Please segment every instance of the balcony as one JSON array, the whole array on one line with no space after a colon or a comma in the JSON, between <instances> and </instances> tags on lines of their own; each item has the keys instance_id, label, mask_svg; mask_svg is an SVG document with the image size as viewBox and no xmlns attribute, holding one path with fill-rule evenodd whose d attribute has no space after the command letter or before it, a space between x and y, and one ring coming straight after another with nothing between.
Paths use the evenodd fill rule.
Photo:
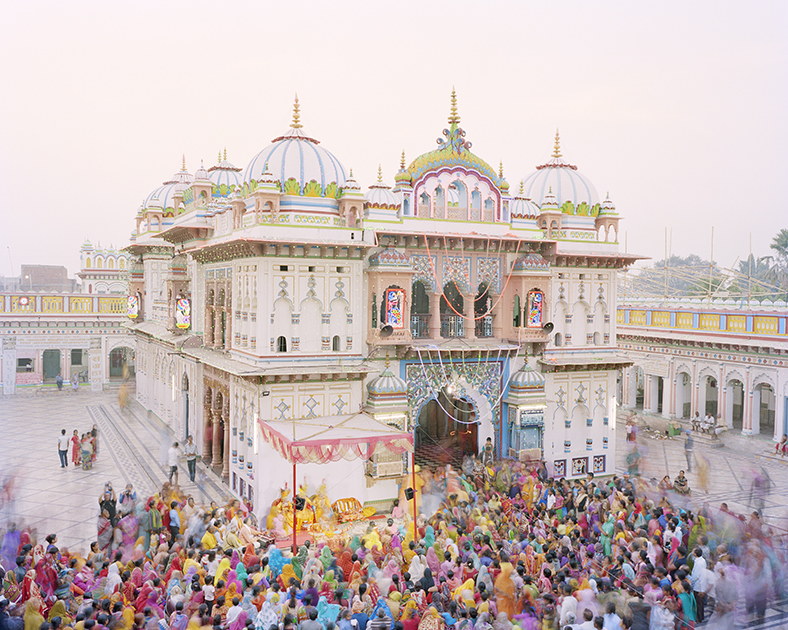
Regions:
<instances>
[{"instance_id":1,"label":"balcony","mask_svg":"<svg viewBox=\"0 0 788 630\"><path fill-rule=\"evenodd\" d=\"M430 335L429 330L429 322L430 314L411 314L411 334L413 339L420 339L429 338Z\"/></svg>"},{"instance_id":2,"label":"balcony","mask_svg":"<svg viewBox=\"0 0 788 630\"><path fill-rule=\"evenodd\" d=\"M492 322L493 318L492 315L487 315L475 321L475 334L477 338L489 338L493 336L492 327Z\"/></svg>"},{"instance_id":3,"label":"balcony","mask_svg":"<svg viewBox=\"0 0 788 630\"><path fill-rule=\"evenodd\" d=\"M446 338L460 338L464 337L464 319L462 316L454 315L441 315L441 337Z\"/></svg>"}]
</instances>

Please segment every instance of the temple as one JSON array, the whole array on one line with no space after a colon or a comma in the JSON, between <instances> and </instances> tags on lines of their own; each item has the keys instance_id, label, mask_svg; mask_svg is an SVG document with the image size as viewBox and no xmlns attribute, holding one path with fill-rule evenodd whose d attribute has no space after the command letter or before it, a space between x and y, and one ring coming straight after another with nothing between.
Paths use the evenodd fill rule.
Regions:
<instances>
[{"instance_id":1,"label":"temple","mask_svg":"<svg viewBox=\"0 0 788 630\"><path fill-rule=\"evenodd\" d=\"M411 465L402 435L413 443L418 465L459 464L464 453L478 453L489 440L499 458L544 459L553 475L574 478L614 472L616 382L619 369L632 363L616 347L616 274L638 258L619 251L619 214L610 198L601 199L591 181L564 158L557 132L551 158L521 178L513 193L503 172L472 152L452 91L449 119L434 148L408 162L403 155L392 182L382 168L366 193L342 161L305 130L297 98L291 126L240 168L221 152L215 164L189 172L185 164L150 193L138 209L130 253L128 317L135 338L138 401L170 424L178 435L194 434L201 450L236 495L251 503L269 505L289 479L288 457L298 452L309 485L328 477L329 495L357 497L365 506L389 507ZM388 433L396 449L373 449L345 458L341 439L357 439L365 431ZM321 449L297 445L307 427L322 427L341 436Z\"/></svg>"}]
</instances>

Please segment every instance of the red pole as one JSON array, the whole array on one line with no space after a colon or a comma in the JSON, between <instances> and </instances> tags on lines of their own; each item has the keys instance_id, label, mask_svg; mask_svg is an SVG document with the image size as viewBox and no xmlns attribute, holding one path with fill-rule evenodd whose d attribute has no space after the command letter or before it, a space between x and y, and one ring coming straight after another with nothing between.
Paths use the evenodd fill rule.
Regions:
<instances>
[{"instance_id":1,"label":"red pole","mask_svg":"<svg viewBox=\"0 0 788 630\"><path fill-rule=\"evenodd\" d=\"M414 449L412 453L412 478L413 500L412 498L413 506L414 536L414 540L418 543L417 522L417 513L416 490L416 475L415 452L415 444Z\"/></svg>"},{"instance_id":2,"label":"red pole","mask_svg":"<svg viewBox=\"0 0 788 630\"><path fill-rule=\"evenodd\" d=\"M296 464L294 460L293 465L293 553L295 557L297 550L297 521L296 498Z\"/></svg>"}]
</instances>

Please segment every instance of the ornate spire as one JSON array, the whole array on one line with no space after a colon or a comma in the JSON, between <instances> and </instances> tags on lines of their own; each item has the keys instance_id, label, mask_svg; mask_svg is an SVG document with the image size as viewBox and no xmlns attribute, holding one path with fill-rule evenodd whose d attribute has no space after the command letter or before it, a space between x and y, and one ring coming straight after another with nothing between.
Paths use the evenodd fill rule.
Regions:
<instances>
[{"instance_id":1,"label":"ornate spire","mask_svg":"<svg viewBox=\"0 0 788 630\"><path fill-rule=\"evenodd\" d=\"M499 164L499 178L503 179L504 175L503 174L503 164L502 159Z\"/></svg>"},{"instance_id":2,"label":"ornate spire","mask_svg":"<svg viewBox=\"0 0 788 630\"><path fill-rule=\"evenodd\" d=\"M560 141L559 132L557 128L555 137L554 150L552 156L554 158L558 158L562 157L560 150Z\"/></svg>"},{"instance_id":3,"label":"ornate spire","mask_svg":"<svg viewBox=\"0 0 788 630\"><path fill-rule=\"evenodd\" d=\"M457 110L457 101L456 92L453 86L451 96L451 106L450 115L448 119L449 124L460 124L460 117Z\"/></svg>"},{"instance_id":4,"label":"ornate spire","mask_svg":"<svg viewBox=\"0 0 788 630\"><path fill-rule=\"evenodd\" d=\"M349 179L353 179L353 172L352 168L350 168L349 173Z\"/></svg>"},{"instance_id":5,"label":"ornate spire","mask_svg":"<svg viewBox=\"0 0 788 630\"><path fill-rule=\"evenodd\" d=\"M522 195L524 194L524 182L522 179L520 182L519 190L519 194Z\"/></svg>"},{"instance_id":6,"label":"ornate spire","mask_svg":"<svg viewBox=\"0 0 788 630\"><path fill-rule=\"evenodd\" d=\"M186 171L186 165L185 158L185 154L183 154L182 157L182 171Z\"/></svg>"},{"instance_id":7,"label":"ornate spire","mask_svg":"<svg viewBox=\"0 0 788 630\"><path fill-rule=\"evenodd\" d=\"M217 160L217 164L221 164L222 160L222 156L221 151L219 151Z\"/></svg>"},{"instance_id":8,"label":"ornate spire","mask_svg":"<svg viewBox=\"0 0 788 630\"><path fill-rule=\"evenodd\" d=\"M380 164L379 163L378 174L378 180L377 180L379 184L382 184L383 182L382 168Z\"/></svg>"},{"instance_id":9,"label":"ornate spire","mask_svg":"<svg viewBox=\"0 0 788 630\"><path fill-rule=\"evenodd\" d=\"M300 107L297 95L296 93L295 97L293 109L293 118L292 122L290 126L294 129L298 129L302 128L302 124L300 122Z\"/></svg>"},{"instance_id":10,"label":"ornate spire","mask_svg":"<svg viewBox=\"0 0 788 630\"><path fill-rule=\"evenodd\" d=\"M223 156L224 161L227 161L227 151L225 146Z\"/></svg>"},{"instance_id":11,"label":"ornate spire","mask_svg":"<svg viewBox=\"0 0 788 630\"><path fill-rule=\"evenodd\" d=\"M401 159L400 166L401 170L405 170L406 166L406 161L404 148L401 155Z\"/></svg>"}]
</instances>

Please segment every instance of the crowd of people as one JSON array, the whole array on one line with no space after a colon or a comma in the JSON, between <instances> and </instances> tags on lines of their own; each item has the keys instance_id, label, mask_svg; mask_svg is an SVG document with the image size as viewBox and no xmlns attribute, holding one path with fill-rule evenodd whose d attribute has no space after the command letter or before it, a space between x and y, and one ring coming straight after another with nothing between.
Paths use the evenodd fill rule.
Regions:
<instances>
[{"instance_id":1,"label":"crowd of people","mask_svg":"<svg viewBox=\"0 0 788 630\"><path fill-rule=\"evenodd\" d=\"M733 514L725 503L714 509L653 480L630 476L571 480L550 478L544 465L530 466L513 460L493 461L490 452L468 457L459 471L449 465L422 473L417 501L422 511L414 524L409 504L394 505L393 513L349 526L337 523L334 536L315 536L292 552L237 500L223 506L199 505L168 482L154 496L140 496L128 485L118 497L108 482L99 499L97 538L87 553L59 548L55 533L40 541L36 532L10 528L0 546L3 570L0 609L0 630L197 630L555 630L691 629L703 621L711 628L733 628L764 617L768 600L785 596L786 539L764 525L757 511L748 516ZM423 512L433 497L435 511Z\"/></svg>"}]
</instances>

